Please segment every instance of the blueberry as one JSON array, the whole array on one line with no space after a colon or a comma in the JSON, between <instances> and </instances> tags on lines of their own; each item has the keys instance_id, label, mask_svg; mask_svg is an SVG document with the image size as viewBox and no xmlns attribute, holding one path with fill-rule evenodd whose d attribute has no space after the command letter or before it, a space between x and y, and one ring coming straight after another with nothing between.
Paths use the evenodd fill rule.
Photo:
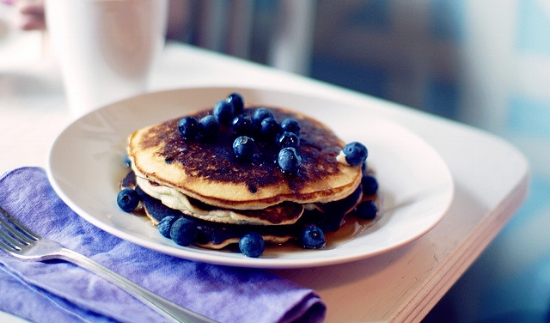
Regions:
<instances>
[{"instance_id":1,"label":"blueberry","mask_svg":"<svg viewBox=\"0 0 550 323\"><path fill-rule=\"evenodd\" d=\"M301 163L301 158L298 154L295 148L291 147L286 148L282 148L279 152L277 161L280 168L284 173L297 174L298 170Z\"/></svg>"},{"instance_id":2,"label":"blueberry","mask_svg":"<svg viewBox=\"0 0 550 323\"><path fill-rule=\"evenodd\" d=\"M363 219L372 219L376 217L377 211L377 207L375 203L371 201L364 201L359 204L356 208L356 214L358 218Z\"/></svg>"},{"instance_id":3,"label":"blueberry","mask_svg":"<svg viewBox=\"0 0 550 323\"><path fill-rule=\"evenodd\" d=\"M371 175L366 175L362 177L362 181L361 182L364 195L373 195L377 193L378 189L378 183L375 177Z\"/></svg>"},{"instance_id":4,"label":"blueberry","mask_svg":"<svg viewBox=\"0 0 550 323\"><path fill-rule=\"evenodd\" d=\"M117 198L117 203L120 208L124 211L126 212L130 212L134 210L138 205L140 201L140 199L138 193L134 190L130 188L125 188L118 193Z\"/></svg>"},{"instance_id":5,"label":"blueberry","mask_svg":"<svg viewBox=\"0 0 550 323\"><path fill-rule=\"evenodd\" d=\"M233 145L233 150L235 155L237 159L244 160L250 160L253 155L255 151L255 142L253 138L246 136L239 136L234 140Z\"/></svg>"},{"instance_id":6,"label":"blueberry","mask_svg":"<svg viewBox=\"0 0 550 323\"><path fill-rule=\"evenodd\" d=\"M252 119L256 127L260 128L260 125L263 120L270 117L275 118L273 113L271 110L262 107L255 110L253 114Z\"/></svg>"},{"instance_id":7,"label":"blueberry","mask_svg":"<svg viewBox=\"0 0 550 323\"><path fill-rule=\"evenodd\" d=\"M251 117L246 115L240 114L239 113L233 120L232 124L234 132L239 135L245 135L249 136L253 134L254 130L254 126Z\"/></svg>"},{"instance_id":8,"label":"blueberry","mask_svg":"<svg viewBox=\"0 0 550 323\"><path fill-rule=\"evenodd\" d=\"M318 227L314 225L309 225L303 230L302 235L302 241L304 248L313 249L322 248L325 244L325 239L324 232Z\"/></svg>"},{"instance_id":9,"label":"blueberry","mask_svg":"<svg viewBox=\"0 0 550 323\"><path fill-rule=\"evenodd\" d=\"M175 216L165 216L159 223L157 227L160 234L165 237L170 239L171 238L170 233L171 228L173 223L179 218Z\"/></svg>"},{"instance_id":10,"label":"blueberry","mask_svg":"<svg viewBox=\"0 0 550 323\"><path fill-rule=\"evenodd\" d=\"M284 148L291 147L297 148L300 144L300 140L298 136L295 133L291 132L283 132L283 134L279 136L277 142L280 148Z\"/></svg>"},{"instance_id":11,"label":"blueberry","mask_svg":"<svg viewBox=\"0 0 550 323\"><path fill-rule=\"evenodd\" d=\"M347 162L350 166L358 166L362 165L365 161L368 155L368 151L366 147L362 144L358 142L351 142L344 147L343 150L344 155Z\"/></svg>"},{"instance_id":12,"label":"blueberry","mask_svg":"<svg viewBox=\"0 0 550 323\"><path fill-rule=\"evenodd\" d=\"M197 139L200 133L200 126L199 122L196 118L188 116L183 118L179 120L178 125L178 130L182 137L186 139L192 140Z\"/></svg>"},{"instance_id":13,"label":"blueberry","mask_svg":"<svg viewBox=\"0 0 550 323\"><path fill-rule=\"evenodd\" d=\"M201 130L202 138L206 140L213 140L217 137L220 127L219 123L217 118L212 115L208 115L204 117L199 121Z\"/></svg>"},{"instance_id":14,"label":"blueberry","mask_svg":"<svg viewBox=\"0 0 550 323\"><path fill-rule=\"evenodd\" d=\"M225 100L222 100L217 102L218 103L214 106L213 113L214 115L218 120L220 124L227 125L232 121L234 113L233 106L232 104Z\"/></svg>"},{"instance_id":15,"label":"blueberry","mask_svg":"<svg viewBox=\"0 0 550 323\"><path fill-rule=\"evenodd\" d=\"M270 140L274 139L281 129L280 124L274 119L276 118L268 117L262 120L260 124L260 136L266 140Z\"/></svg>"},{"instance_id":16,"label":"blueberry","mask_svg":"<svg viewBox=\"0 0 550 323\"><path fill-rule=\"evenodd\" d=\"M249 232L242 237L239 241L239 248L241 252L245 255L249 257L253 257L255 258L260 256L264 252L265 248L265 243L263 237L259 234L255 232Z\"/></svg>"},{"instance_id":17,"label":"blueberry","mask_svg":"<svg viewBox=\"0 0 550 323\"><path fill-rule=\"evenodd\" d=\"M233 115L238 115L242 113L244 109L244 101L242 97L239 93L231 93L226 99L226 101L230 103L233 107Z\"/></svg>"},{"instance_id":18,"label":"blueberry","mask_svg":"<svg viewBox=\"0 0 550 323\"><path fill-rule=\"evenodd\" d=\"M296 134L298 137L300 134L300 127L299 123L295 119L289 118L282 120L281 125L282 131L286 132L290 132Z\"/></svg>"},{"instance_id":19,"label":"blueberry","mask_svg":"<svg viewBox=\"0 0 550 323\"><path fill-rule=\"evenodd\" d=\"M195 239L198 233L198 229L196 223L189 219L181 217L175 220L171 226L170 231L170 235L173 241L177 244L183 246L187 246L191 244Z\"/></svg>"}]
</instances>

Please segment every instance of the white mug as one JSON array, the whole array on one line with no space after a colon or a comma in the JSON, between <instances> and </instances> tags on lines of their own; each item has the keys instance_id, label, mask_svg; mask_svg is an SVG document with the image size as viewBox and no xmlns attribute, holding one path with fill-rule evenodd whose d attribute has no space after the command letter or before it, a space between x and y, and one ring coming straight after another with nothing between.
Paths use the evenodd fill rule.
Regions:
<instances>
[{"instance_id":1,"label":"white mug","mask_svg":"<svg viewBox=\"0 0 550 323\"><path fill-rule=\"evenodd\" d=\"M168 0L46 0L45 10L48 33L52 47L59 62L64 82L68 105L72 114L77 117L106 104L141 93L146 91L153 67L163 48L167 22Z\"/></svg>"}]
</instances>

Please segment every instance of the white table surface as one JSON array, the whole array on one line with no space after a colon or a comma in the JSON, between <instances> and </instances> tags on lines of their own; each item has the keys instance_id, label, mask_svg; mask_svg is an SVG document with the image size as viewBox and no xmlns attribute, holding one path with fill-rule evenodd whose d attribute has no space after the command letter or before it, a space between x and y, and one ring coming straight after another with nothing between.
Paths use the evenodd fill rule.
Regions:
<instances>
[{"instance_id":1,"label":"white table surface","mask_svg":"<svg viewBox=\"0 0 550 323\"><path fill-rule=\"evenodd\" d=\"M529 168L526 159L512 146L500 139L476 129L368 96L255 64L183 45L169 44L153 76L152 91L190 86L230 86L257 87L323 94L354 105L361 104L373 114L388 117L415 132L438 151L449 167L455 182L455 195L451 207L437 226L421 238L405 246L378 256L347 264L316 268L272 270L278 274L316 291L328 307L326 322L419 322L473 262L511 217L526 198L529 179ZM22 166L46 166L48 151L55 137L71 120L66 105L61 79L55 62L48 58L20 61L7 59L0 52L0 152L0 173Z\"/></svg>"}]
</instances>

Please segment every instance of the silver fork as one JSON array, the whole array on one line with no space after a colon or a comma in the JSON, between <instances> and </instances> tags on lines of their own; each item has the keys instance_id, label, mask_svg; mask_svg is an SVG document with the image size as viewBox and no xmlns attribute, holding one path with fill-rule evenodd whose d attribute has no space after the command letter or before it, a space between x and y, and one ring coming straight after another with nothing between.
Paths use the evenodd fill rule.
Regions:
<instances>
[{"instance_id":1,"label":"silver fork","mask_svg":"<svg viewBox=\"0 0 550 323\"><path fill-rule=\"evenodd\" d=\"M70 262L88 270L104 278L117 285L130 294L170 320L174 322L205 323L214 323L215 321L185 308L179 306L151 292L92 260L78 253L64 247L58 242L41 237L28 229L17 220L2 207L0 205L0 212L4 217L0 216L0 247L11 255L24 260L31 261L44 261L54 259L58 259Z\"/></svg>"}]
</instances>

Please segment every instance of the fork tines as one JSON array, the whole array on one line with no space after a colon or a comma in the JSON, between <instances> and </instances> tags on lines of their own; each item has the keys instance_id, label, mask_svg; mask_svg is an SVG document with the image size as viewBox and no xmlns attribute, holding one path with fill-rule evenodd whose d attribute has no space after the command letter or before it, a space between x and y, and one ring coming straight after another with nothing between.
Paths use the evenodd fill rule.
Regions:
<instances>
[{"instance_id":1,"label":"fork tines","mask_svg":"<svg viewBox=\"0 0 550 323\"><path fill-rule=\"evenodd\" d=\"M23 248L30 245L34 242L38 241L41 238L28 229L17 220L2 207L0 205L0 212L3 216L0 216L0 247L8 251L17 252Z\"/></svg>"}]
</instances>

